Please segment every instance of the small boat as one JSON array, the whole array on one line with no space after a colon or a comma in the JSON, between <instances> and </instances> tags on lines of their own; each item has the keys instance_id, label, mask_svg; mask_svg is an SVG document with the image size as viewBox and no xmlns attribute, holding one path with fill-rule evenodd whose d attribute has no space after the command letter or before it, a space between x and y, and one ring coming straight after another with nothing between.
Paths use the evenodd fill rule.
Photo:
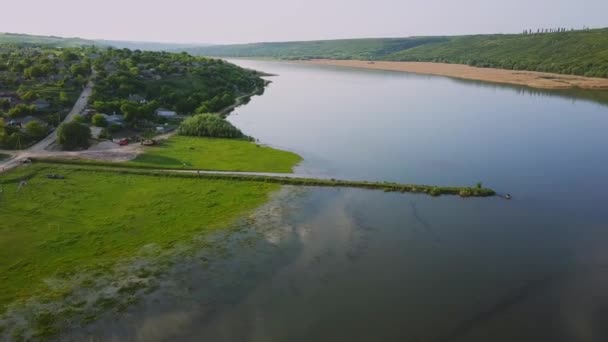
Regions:
<instances>
[{"instance_id":1,"label":"small boat","mask_svg":"<svg viewBox=\"0 0 608 342\"><path fill-rule=\"evenodd\" d=\"M503 197L505 197L505 199L509 200L513 197L509 194L507 194Z\"/></svg>"}]
</instances>

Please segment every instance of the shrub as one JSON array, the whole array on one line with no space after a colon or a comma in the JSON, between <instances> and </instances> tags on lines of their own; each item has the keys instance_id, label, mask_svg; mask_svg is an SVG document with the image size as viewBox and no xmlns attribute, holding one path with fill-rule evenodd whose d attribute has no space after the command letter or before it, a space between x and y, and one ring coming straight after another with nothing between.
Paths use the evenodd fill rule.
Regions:
<instances>
[{"instance_id":1,"label":"shrub","mask_svg":"<svg viewBox=\"0 0 608 342\"><path fill-rule=\"evenodd\" d=\"M64 123L60 125L57 131L58 138L58 142L64 150L72 150L80 148L87 148L89 145L89 140L91 136L91 132L90 128L84 125L77 122L70 122L68 123Z\"/></svg>"},{"instance_id":2,"label":"shrub","mask_svg":"<svg viewBox=\"0 0 608 342\"><path fill-rule=\"evenodd\" d=\"M183 121L179 127L178 132L180 135L204 137L227 138L239 139L242 138L247 138L240 130L217 114L198 114Z\"/></svg>"}]
</instances>

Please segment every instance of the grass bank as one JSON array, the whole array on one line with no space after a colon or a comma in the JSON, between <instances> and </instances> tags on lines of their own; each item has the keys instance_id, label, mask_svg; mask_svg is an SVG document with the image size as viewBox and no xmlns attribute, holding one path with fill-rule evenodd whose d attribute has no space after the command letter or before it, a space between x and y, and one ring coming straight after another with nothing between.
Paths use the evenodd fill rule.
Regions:
<instances>
[{"instance_id":1,"label":"grass bank","mask_svg":"<svg viewBox=\"0 0 608 342\"><path fill-rule=\"evenodd\" d=\"M243 140L174 136L169 139L161 142L160 146L147 147L145 153L128 163L133 166L172 169L192 169L226 171L246 171L288 173L292 171L294 166L301 162L301 157L294 153L275 149Z\"/></svg>"},{"instance_id":2,"label":"grass bank","mask_svg":"<svg viewBox=\"0 0 608 342\"><path fill-rule=\"evenodd\" d=\"M0 161L2 161L7 159L11 156L7 154L0 153Z\"/></svg>"},{"instance_id":3,"label":"grass bank","mask_svg":"<svg viewBox=\"0 0 608 342\"><path fill-rule=\"evenodd\" d=\"M0 197L0 313L10 303L36 296L67 295L53 293L44 281L50 278L61 278L111 265L132 255L143 246L154 244L168 247L179 241L186 241L193 236L230 225L233 221L265 202L271 192L279 188L278 184L255 181L234 182L229 179L196 179L192 177L160 177L151 173L110 172L105 170L36 164L0 175L0 181L3 190ZM66 179L47 179L46 174L60 174ZM21 179L27 179L27 185L20 185Z\"/></svg>"}]
</instances>

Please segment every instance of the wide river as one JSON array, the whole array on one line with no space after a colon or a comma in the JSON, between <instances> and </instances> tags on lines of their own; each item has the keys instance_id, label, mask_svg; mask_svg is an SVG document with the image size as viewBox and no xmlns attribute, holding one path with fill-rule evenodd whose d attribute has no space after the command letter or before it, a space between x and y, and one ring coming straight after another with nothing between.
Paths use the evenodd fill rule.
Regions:
<instances>
[{"instance_id":1,"label":"wide river","mask_svg":"<svg viewBox=\"0 0 608 342\"><path fill-rule=\"evenodd\" d=\"M235 60L236 64L278 75L263 96L254 97L248 105L238 108L228 120L263 143L300 153L305 159L296 172L340 178L448 185L473 185L478 182L514 197L511 201L499 198L473 199L390 193L369 190L287 187L257 213L243 222L242 230L217 239L227 247L211 261L204 255L173 270L165 288L137 309L128 319L89 331L109 339L191 341L608 341L608 106L585 98L597 97L588 93L545 91L430 76L275 62Z\"/></svg>"}]
</instances>

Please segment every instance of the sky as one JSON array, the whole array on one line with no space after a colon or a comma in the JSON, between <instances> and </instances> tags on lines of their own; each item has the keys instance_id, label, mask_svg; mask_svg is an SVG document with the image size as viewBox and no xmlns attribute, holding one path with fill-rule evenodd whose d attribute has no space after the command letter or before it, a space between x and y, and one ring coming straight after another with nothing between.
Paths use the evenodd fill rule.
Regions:
<instances>
[{"instance_id":1,"label":"sky","mask_svg":"<svg viewBox=\"0 0 608 342\"><path fill-rule=\"evenodd\" d=\"M187 43L242 43L253 42L375 37L400 37L424 35L449 35L483 33L516 33L528 28L548 27L608 27L608 0L232 0L100 0L96 1L78 0L0 0L0 32L22 33L98 39Z\"/></svg>"}]
</instances>

